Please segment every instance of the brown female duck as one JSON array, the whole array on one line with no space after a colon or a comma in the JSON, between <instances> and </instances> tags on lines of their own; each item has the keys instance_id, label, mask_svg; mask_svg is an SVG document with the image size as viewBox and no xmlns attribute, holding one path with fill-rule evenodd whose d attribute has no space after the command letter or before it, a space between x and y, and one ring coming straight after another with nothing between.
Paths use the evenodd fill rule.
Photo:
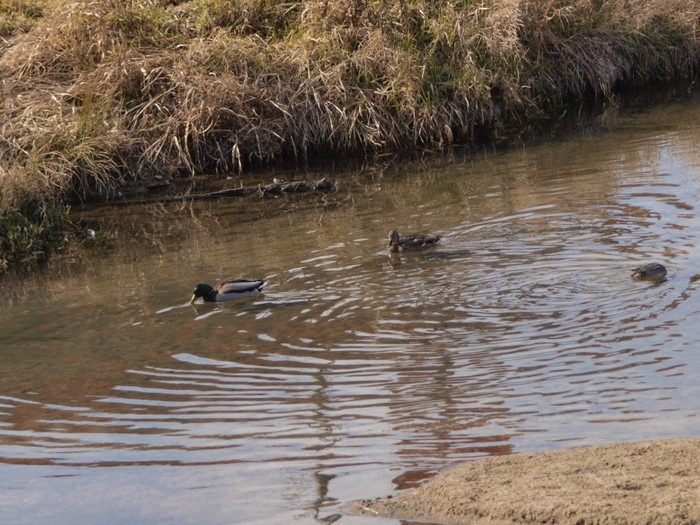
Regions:
<instances>
[{"instance_id":1,"label":"brown female duck","mask_svg":"<svg viewBox=\"0 0 700 525\"><path fill-rule=\"evenodd\" d=\"M632 277L636 280L648 280L661 281L666 278L667 272L665 266L659 263L651 263L635 268L632 272Z\"/></svg>"},{"instance_id":2,"label":"brown female duck","mask_svg":"<svg viewBox=\"0 0 700 525\"><path fill-rule=\"evenodd\" d=\"M389 241L387 248L390 253L396 253L404 251L417 251L434 246L438 243L441 238L439 235L421 234L413 234L401 237L397 231L392 230L389 235Z\"/></svg>"}]
</instances>

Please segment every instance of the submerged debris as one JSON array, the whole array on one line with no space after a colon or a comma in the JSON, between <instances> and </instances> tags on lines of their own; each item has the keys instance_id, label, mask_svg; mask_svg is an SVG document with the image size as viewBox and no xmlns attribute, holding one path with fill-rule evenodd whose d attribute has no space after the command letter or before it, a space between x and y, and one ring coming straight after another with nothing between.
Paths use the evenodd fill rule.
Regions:
<instances>
[{"instance_id":1,"label":"submerged debris","mask_svg":"<svg viewBox=\"0 0 700 525\"><path fill-rule=\"evenodd\" d=\"M196 200L225 197L242 197L255 194L265 196L313 192L319 192L326 193L336 190L336 185L324 178L319 180L310 182L304 181L282 182L276 181L270 184L235 188L230 188L204 193L175 196L167 200Z\"/></svg>"}]
</instances>

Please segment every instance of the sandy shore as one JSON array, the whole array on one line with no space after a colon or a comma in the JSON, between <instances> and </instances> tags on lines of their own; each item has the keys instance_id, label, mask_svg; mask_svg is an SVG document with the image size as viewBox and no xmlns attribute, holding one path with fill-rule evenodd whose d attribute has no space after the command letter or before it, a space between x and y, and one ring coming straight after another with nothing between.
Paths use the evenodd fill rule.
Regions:
<instances>
[{"instance_id":1,"label":"sandy shore","mask_svg":"<svg viewBox=\"0 0 700 525\"><path fill-rule=\"evenodd\" d=\"M358 502L353 507L353 511L365 515L383 516L427 523L485 525L539 524L543 523L580 525L671 524L687 525L700 523L700 439L676 439L668 440L571 449L561 451L503 456L474 461L448 469L417 489L389 498Z\"/></svg>"}]
</instances>

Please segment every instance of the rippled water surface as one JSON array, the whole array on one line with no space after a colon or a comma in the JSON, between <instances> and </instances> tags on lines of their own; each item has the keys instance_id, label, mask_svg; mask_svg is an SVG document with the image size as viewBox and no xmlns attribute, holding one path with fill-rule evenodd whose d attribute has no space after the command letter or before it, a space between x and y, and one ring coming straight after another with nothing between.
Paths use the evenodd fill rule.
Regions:
<instances>
[{"instance_id":1,"label":"rippled water surface","mask_svg":"<svg viewBox=\"0 0 700 525\"><path fill-rule=\"evenodd\" d=\"M210 201L167 207L105 208L98 238L111 236L121 247L77 265L55 264L52 270L23 281L3 281L0 303L0 509L7 524L191 524L371 523L344 513L342 503L411 488L451 463L491 455L641 439L698 435L700 402L699 258L700 106L695 102L668 105L615 121L608 130L521 149L368 169L334 196ZM266 293L253 299L219 305L187 305L193 284L239 275L268 278ZM440 233L445 237L435 250L389 258L383 247L389 229ZM659 284L632 281L631 268L655 260L668 266L668 280Z\"/></svg>"}]
</instances>

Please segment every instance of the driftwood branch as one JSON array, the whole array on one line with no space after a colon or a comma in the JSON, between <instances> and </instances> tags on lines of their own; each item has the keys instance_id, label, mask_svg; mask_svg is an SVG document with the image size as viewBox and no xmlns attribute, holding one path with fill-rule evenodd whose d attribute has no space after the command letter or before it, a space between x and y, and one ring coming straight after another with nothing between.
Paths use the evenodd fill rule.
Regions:
<instances>
[{"instance_id":1,"label":"driftwood branch","mask_svg":"<svg viewBox=\"0 0 700 525\"><path fill-rule=\"evenodd\" d=\"M128 205L180 202L230 197L242 197L254 195L259 195L260 197L302 193L329 193L334 191L338 188L334 183L323 178L316 181L303 181L281 182L276 181L270 184L263 184L234 188L228 188L209 192L160 196L155 198L133 200L109 201L104 204L113 205L117 204Z\"/></svg>"},{"instance_id":2,"label":"driftwood branch","mask_svg":"<svg viewBox=\"0 0 700 525\"><path fill-rule=\"evenodd\" d=\"M327 193L336 189L335 184L325 179L309 182L304 181L284 182L275 182L265 185L250 186L237 188L231 188L204 193L174 196L167 199L168 201L189 200L198 200L225 197L241 197L256 194L264 196L312 192L318 192Z\"/></svg>"}]
</instances>

